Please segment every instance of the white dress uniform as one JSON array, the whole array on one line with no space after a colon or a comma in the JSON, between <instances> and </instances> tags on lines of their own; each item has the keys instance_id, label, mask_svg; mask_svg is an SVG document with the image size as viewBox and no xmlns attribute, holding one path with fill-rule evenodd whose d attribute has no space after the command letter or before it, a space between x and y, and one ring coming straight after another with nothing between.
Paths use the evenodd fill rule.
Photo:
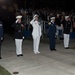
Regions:
<instances>
[{"instance_id":1,"label":"white dress uniform","mask_svg":"<svg viewBox=\"0 0 75 75\"><path fill-rule=\"evenodd\" d=\"M41 31L41 27L40 22L39 22L34 19L29 23L32 25L33 29L32 33L33 41L33 50L35 54L40 53L39 50L39 48L40 38L42 34ZM36 15L35 14L35 16L36 16Z\"/></svg>"}]
</instances>

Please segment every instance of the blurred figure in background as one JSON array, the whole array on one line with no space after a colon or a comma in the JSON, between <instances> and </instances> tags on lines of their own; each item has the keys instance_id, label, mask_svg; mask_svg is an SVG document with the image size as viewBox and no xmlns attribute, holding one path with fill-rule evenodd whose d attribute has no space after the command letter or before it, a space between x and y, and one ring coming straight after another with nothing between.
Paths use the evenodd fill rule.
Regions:
<instances>
[{"instance_id":1,"label":"blurred figure in background","mask_svg":"<svg viewBox=\"0 0 75 75\"><path fill-rule=\"evenodd\" d=\"M57 28L56 33L57 39L60 39L61 40L63 36L62 26L61 25L61 21L60 14L57 14L55 20L56 26L56 30Z\"/></svg>"},{"instance_id":2,"label":"blurred figure in background","mask_svg":"<svg viewBox=\"0 0 75 75\"><path fill-rule=\"evenodd\" d=\"M0 19L0 59L2 59L1 54L1 44L3 40L3 25Z\"/></svg>"}]
</instances>

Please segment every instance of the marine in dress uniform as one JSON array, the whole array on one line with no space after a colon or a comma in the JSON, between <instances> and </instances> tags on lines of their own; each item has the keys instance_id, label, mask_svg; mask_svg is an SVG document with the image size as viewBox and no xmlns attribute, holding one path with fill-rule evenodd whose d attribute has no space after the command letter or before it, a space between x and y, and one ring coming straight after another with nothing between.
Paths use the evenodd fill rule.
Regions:
<instances>
[{"instance_id":1,"label":"marine in dress uniform","mask_svg":"<svg viewBox=\"0 0 75 75\"><path fill-rule=\"evenodd\" d=\"M0 22L0 59L2 59L1 54L1 45L3 38L3 25L1 21Z\"/></svg>"},{"instance_id":2,"label":"marine in dress uniform","mask_svg":"<svg viewBox=\"0 0 75 75\"><path fill-rule=\"evenodd\" d=\"M49 42L50 48L50 50L53 51L53 50L56 51L55 46L56 42L55 44L56 37L55 39L56 29L56 24L54 23L55 21L55 17L51 17L51 22L49 23L49 27L48 32L49 40L50 44Z\"/></svg>"},{"instance_id":3,"label":"marine in dress uniform","mask_svg":"<svg viewBox=\"0 0 75 75\"><path fill-rule=\"evenodd\" d=\"M35 54L41 53L39 51L40 38L42 33L41 32L41 26L39 21L38 20L38 15L36 15L38 14L34 15L33 19L30 21L30 25L31 24L33 28L32 32L33 42L33 50Z\"/></svg>"},{"instance_id":4,"label":"marine in dress uniform","mask_svg":"<svg viewBox=\"0 0 75 75\"><path fill-rule=\"evenodd\" d=\"M16 48L16 52L17 56L23 56L22 49L23 36L23 33L24 25L23 25L21 20L22 16L21 15L17 15L19 16L16 16L16 20L17 19L15 23L14 25L13 23L14 31L14 35Z\"/></svg>"},{"instance_id":5,"label":"marine in dress uniform","mask_svg":"<svg viewBox=\"0 0 75 75\"><path fill-rule=\"evenodd\" d=\"M63 27L64 39L64 45L65 49L68 49L69 48L69 44L70 34L71 25L71 21L69 20L69 16L65 16L65 21L62 23Z\"/></svg>"}]
</instances>

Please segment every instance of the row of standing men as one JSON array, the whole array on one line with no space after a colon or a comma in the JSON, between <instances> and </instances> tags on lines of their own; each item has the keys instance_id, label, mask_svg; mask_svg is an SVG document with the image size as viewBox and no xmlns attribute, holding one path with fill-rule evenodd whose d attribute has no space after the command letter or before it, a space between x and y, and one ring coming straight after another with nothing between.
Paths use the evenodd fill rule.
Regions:
<instances>
[{"instance_id":1,"label":"row of standing men","mask_svg":"<svg viewBox=\"0 0 75 75\"><path fill-rule=\"evenodd\" d=\"M14 24L12 26L14 29L14 34L16 49L16 54L19 58L19 56L23 56L22 49L22 43L24 38L23 35L23 31L25 26L24 25L21 20L22 19L22 15L18 15L17 17L16 15L16 20ZM41 24L38 19L40 17L36 14L32 17L34 18L30 21L30 25L31 24L33 28L32 32L33 44L33 51L35 54L39 54L40 53L39 49L40 39L42 34L41 25ZM52 18L51 16L51 20L48 24L48 32L49 42L49 46L51 51L57 51L55 46L56 44L56 40L55 36L56 34L56 30L55 17L53 16ZM63 27L64 39L64 46L67 50L69 47L69 40L70 34L69 36L71 27L71 22L69 20L69 16L65 16L65 19L63 23L62 22ZM1 48L0 50L0 60L1 58ZM0 43L0 48L1 46L1 41ZM3 37L1 36L0 36L1 39Z\"/></svg>"}]
</instances>

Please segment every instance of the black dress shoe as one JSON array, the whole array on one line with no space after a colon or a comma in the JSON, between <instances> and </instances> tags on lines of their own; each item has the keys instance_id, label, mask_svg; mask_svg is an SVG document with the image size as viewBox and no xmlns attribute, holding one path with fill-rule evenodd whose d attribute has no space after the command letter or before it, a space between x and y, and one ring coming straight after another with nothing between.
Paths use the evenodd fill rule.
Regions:
<instances>
[{"instance_id":1,"label":"black dress shoe","mask_svg":"<svg viewBox=\"0 0 75 75\"><path fill-rule=\"evenodd\" d=\"M17 55L18 58L20 55Z\"/></svg>"},{"instance_id":2,"label":"black dress shoe","mask_svg":"<svg viewBox=\"0 0 75 75\"><path fill-rule=\"evenodd\" d=\"M69 49L69 47L65 47L65 49Z\"/></svg>"},{"instance_id":3,"label":"black dress shoe","mask_svg":"<svg viewBox=\"0 0 75 75\"><path fill-rule=\"evenodd\" d=\"M52 50L56 51L58 50L54 49Z\"/></svg>"},{"instance_id":4,"label":"black dress shoe","mask_svg":"<svg viewBox=\"0 0 75 75\"><path fill-rule=\"evenodd\" d=\"M1 60L3 58L1 57L0 57Z\"/></svg>"},{"instance_id":5,"label":"black dress shoe","mask_svg":"<svg viewBox=\"0 0 75 75\"><path fill-rule=\"evenodd\" d=\"M49 49L52 51L53 51L53 49Z\"/></svg>"},{"instance_id":6,"label":"black dress shoe","mask_svg":"<svg viewBox=\"0 0 75 75\"><path fill-rule=\"evenodd\" d=\"M20 56L23 56L23 54L20 54Z\"/></svg>"}]
</instances>

